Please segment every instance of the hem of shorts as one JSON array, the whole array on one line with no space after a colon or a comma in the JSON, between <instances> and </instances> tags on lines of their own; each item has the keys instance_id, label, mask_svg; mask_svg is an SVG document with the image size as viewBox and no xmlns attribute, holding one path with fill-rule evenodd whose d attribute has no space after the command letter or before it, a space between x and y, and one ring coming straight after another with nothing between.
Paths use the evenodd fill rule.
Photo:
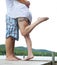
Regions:
<instances>
[{"instance_id":1,"label":"hem of shorts","mask_svg":"<svg viewBox=\"0 0 57 65\"><path fill-rule=\"evenodd\" d=\"M29 21L25 21L28 22L29 26L31 23L31 21L26 17L17 17L17 19L20 18L27 18L28 20Z\"/></svg>"},{"instance_id":2,"label":"hem of shorts","mask_svg":"<svg viewBox=\"0 0 57 65\"><path fill-rule=\"evenodd\" d=\"M6 39L10 37L11 37L18 41L19 40L15 37L10 35L11 36L7 36Z\"/></svg>"}]
</instances>

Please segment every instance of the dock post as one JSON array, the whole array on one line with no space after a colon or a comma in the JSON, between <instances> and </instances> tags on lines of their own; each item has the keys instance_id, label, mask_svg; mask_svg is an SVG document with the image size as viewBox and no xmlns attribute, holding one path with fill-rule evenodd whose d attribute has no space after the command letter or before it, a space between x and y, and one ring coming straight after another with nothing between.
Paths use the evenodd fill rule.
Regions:
<instances>
[{"instance_id":1,"label":"dock post","mask_svg":"<svg viewBox=\"0 0 57 65\"><path fill-rule=\"evenodd\" d=\"M23 55L23 60L25 57L25 55Z\"/></svg>"},{"instance_id":2,"label":"dock post","mask_svg":"<svg viewBox=\"0 0 57 65\"><path fill-rule=\"evenodd\" d=\"M55 65L55 54L56 53L52 52L52 65Z\"/></svg>"}]
</instances>

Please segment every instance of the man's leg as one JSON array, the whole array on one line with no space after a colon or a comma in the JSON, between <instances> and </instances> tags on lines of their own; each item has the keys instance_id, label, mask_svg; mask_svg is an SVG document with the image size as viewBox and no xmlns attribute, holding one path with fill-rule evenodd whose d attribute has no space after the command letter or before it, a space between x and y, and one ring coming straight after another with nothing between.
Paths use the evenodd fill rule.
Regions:
<instances>
[{"instance_id":1,"label":"man's leg","mask_svg":"<svg viewBox=\"0 0 57 65\"><path fill-rule=\"evenodd\" d=\"M11 37L10 37L6 39L6 59L9 60L14 60L12 61L18 60L22 60L18 58L17 58L14 53L14 51L15 39Z\"/></svg>"},{"instance_id":2,"label":"man's leg","mask_svg":"<svg viewBox=\"0 0 57 65\"><path fill-rule=\"evenodd\" d=\"M10 37L6 39L6 59L9 60L13 60L14 58L14 48L15 40L11 37ZM16 60L16 59L15 58L15 60Z\"/></svg>"},{"instance_id":3,"label":"man's leg","mask_svg":"<svg viewBox=\"0 0 57 65\"><path fill-rule=\"evenodd\" d=\"M10 37L6 39L6 57L10 56L14 56L14 48L15 40L11 37Z\"/></svg>"},{"instance_id":4,"label":"man's leg","mask_svg":"<svg viewBox=\"0 0 57 65\"><path fill-rule=\"evenodd\" d=\"M9 60L21 60L19 58L15 57L14 52L14 51L15 40L19 40L18 39L19 34L17 33L19 33L18 30L18 25L17 27L18 24L16 19L10 18L8 15L6 18L6 59Z\"/></svg>"}]
</instances>

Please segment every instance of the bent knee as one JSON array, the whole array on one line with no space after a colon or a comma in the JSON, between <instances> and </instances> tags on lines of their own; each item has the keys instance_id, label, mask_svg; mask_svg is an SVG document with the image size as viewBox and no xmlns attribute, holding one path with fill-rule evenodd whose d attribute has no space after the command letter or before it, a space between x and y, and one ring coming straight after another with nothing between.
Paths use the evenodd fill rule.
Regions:
<instances>
[{"instance_id":1,"label":"bent knee","mask_svg":"<svg viewBox=\"0 0 57 65\"><path fill-rule=\"evenodd\" d=\"M27 36L26 35L25 31L21 31L21 35L23 36Z\"/></svg>"}]
</instances>

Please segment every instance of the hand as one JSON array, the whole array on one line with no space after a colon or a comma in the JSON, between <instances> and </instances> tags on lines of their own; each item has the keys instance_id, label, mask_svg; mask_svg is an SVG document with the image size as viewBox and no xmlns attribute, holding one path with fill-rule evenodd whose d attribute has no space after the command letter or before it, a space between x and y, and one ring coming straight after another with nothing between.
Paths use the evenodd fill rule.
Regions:
<instances>
[{"instance_id":1,"label":"hand","mask_svg":"<svg viewBox=\"0 0 57 65\"><path fill-rule=\"evenodd\" d=\"M30 3L31 2L27 1L26 0L25 4L29 9L30 4Z\"/></svg>"},{"instance_id":2,"label":"hand","mask_svg":"<svg viewBox=\"0 0 57 65\"><path fill-rule=\"evenodd\" d=\"M24 4L29 8L30 4L30 2L26 0L16 0Z\"/></svg>"}]
</instances>

